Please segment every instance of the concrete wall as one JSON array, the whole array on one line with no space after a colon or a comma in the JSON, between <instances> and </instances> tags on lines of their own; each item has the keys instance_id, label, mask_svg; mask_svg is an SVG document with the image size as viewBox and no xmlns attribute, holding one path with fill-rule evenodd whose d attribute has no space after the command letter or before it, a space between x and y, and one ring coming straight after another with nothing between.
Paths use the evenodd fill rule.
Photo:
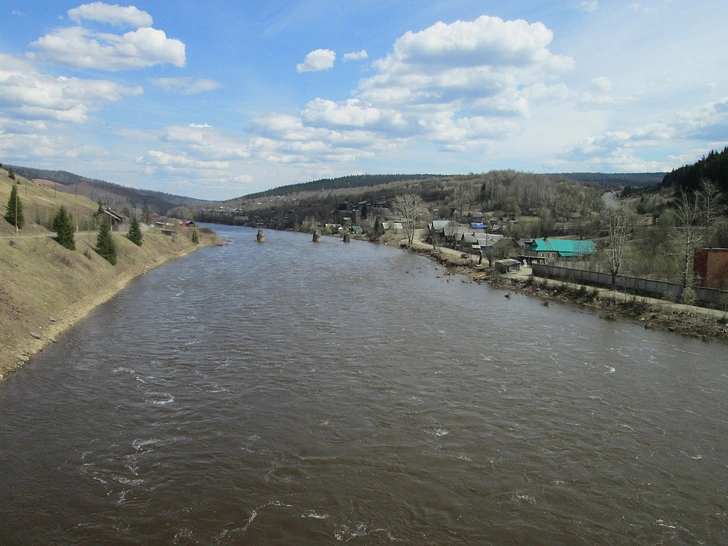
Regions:
<instances>
[{"instance_id":1,"label":"concrete wall","mask_svg":"<svg viewBox=\"0 0 728 546\"><path fill-rule=\"evenodd\" d=\"M668 293L674 301L679 301L682 294L682 288L680 284L617 275L615 285L616 289L624 292L662 299ZM611 289L611 275L603 273L553 266L533 264L532 271L535 276L561 280L568 282L598 286ZM728 293L728 291L719 290L701 287L693 287L699 304L721 307L721 296Z\"/></svg>"}]
</instances>

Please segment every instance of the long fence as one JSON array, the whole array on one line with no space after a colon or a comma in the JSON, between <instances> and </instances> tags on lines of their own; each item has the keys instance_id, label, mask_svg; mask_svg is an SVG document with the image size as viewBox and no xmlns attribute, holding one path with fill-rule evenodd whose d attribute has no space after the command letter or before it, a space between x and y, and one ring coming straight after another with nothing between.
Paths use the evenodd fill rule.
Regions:
<instances>
[{"instance_id":1,"label":"long fence","mask_svg":"<svg viewBox=\"0 0 728 546\"><path fill-rule=\"evenodd\" d=\"M615 289L633 294L662 299L669 299L680 302L683 288L680 284L634 277L630 277L618 275L615 280ZM562 267L537 264L532 264L532 271L535 276L561 280L568 282L611 288L612 284L611 274ZM701 287L694 287L697 303L701 305L719 308L725 304L724 295L728 295L728 291Z\"/></svg>"}]
</instances>

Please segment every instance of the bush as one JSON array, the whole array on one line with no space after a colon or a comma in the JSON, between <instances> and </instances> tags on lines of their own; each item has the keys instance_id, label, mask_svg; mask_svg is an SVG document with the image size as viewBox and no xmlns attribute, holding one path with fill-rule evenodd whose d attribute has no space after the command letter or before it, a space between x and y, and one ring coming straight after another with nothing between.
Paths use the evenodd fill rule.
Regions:
<instances>
[{"instance_id":1,"label":"bush","mask_svg":"<svg viewBox=\"0 0 728 546\"><path fill-rule=\"evenodd\" d=\"M684 288L680 298L680 302L686 305L692 306L696 304L697 298L694 288L687 286L689 287Z\"/></svg>"}]
</instances>

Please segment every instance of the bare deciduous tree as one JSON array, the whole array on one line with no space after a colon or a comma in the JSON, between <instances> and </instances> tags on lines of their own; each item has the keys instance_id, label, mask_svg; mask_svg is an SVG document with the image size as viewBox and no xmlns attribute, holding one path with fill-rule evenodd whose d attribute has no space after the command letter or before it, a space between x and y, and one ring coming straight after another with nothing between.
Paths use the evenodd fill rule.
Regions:
<instances>
[{"instance_id":1,"label":"bare deciduous tree","mask_svg":"<svg viewBox=\"0 0 728 546\"><path fill-rule=\"evenodd\" d=\"M710 229L720 215L720 200L722 196L720 189L717 184L706 178L702 178L701 181L702 190L700 194L700 199L706 226Z\"/></svg>"},{"instance_id":2,"label":"bare deciduous tree","mask_svg":"<svg viewBox=\"0 0 728 546\"><path fill-rule=\"evenodd\" d=\"M608 246L605 250L607 264L611 277L611 289L615 290L616 278L623 266L627 241L633 223L632 216L628 210L623 208L609 208L604 212L605 225L607 232L607 242Z\"/></svg>"},{"instance_id":3,"label":"bare deciduous tree","mask_svg":"<svg viewBox=\"0 0 728 546\"><path fill-rule=\"evenodd\" d=\"M410 249L413 243L415 232L418 226L423 213L422 206L422 199L419 195L409 194L405 194L395 198L394 203L395 207L399 210L402 217L402 223L407 239L407 245Z\"/></svg>"},{"instance_id":4,"label":"bare deciduous tree","mask_svg":"<svg viewBox=\"0 0 728 546\"><path fill-rule=\"evenodd\" d=\"M700 223L702 212L700 206L700 193L696 191L692 198L681 189L680 196L674 199L674 208L672 212L676 218L676 232L674 237L680 245L682 253L682 260L681 283L684 288L692 285L693 281L692 267L694 250L703 237L704 228Z\"/></svg>"}]
</instances>

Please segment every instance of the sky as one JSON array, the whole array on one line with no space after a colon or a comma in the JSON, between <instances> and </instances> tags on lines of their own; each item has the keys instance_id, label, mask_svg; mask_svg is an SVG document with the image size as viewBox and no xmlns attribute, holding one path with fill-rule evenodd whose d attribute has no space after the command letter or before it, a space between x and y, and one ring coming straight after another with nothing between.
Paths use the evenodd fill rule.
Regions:
<instances>
[{"instance_id":1,"label":"sky","mask_svg":"<svg viewBox=\"0 0 728 546\"><path fill-rule=\"evenodd\" d=\"M289 184L356 174L467 174L507 168L527 172L666 172L728 145L728 11L723 0L553 0L268 0L264 2L232 0L137 0L133 4L55 0L0 0L0 163L66 171L119 184L210 200L224 200Z\"/></svg>"}]
</instances>

